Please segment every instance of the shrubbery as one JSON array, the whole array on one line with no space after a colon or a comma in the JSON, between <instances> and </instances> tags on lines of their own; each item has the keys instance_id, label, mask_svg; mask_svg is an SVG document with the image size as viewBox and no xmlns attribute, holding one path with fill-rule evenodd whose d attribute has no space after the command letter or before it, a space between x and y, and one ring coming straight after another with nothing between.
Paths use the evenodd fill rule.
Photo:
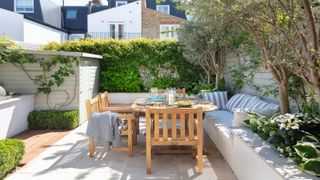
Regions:
<instances>
[{"instance_id":1,"label":"shrubbery","mask_svg":"<svg viewBox=\"0 0 320 180\"><path fill-rule=\"evenodd\" d=\"M119 92L144 92L148 91L150 87L154 85L163 88L172 86L179 87L185 87L191 91L193 83L198 83L203 72L199 66L193 65L183 57L183 52L178 42L174 41L148 40L144 39L134 40L89 40L73 41L68 41L61 44L51 43L44 47L45 50L57 50L83 52L98 54L103 56L103 61L101 61L100 78L100 91Z\"/></svg>"},{"instance_id":2,"label":"shrubbery","mask_svg":"<svg viewBox=\"0 0 320 180\"><path fill-rule=\"evenodd\" d=\"M29 127L31 129L55 129L68 130L75 129L79 124L79 111L74 110L70 111L64 111L48 110L44 110L42 111L34 111L30 113L28 117Z\"/></svg>"},{"instance_id":3,"label":"shrubbery","mask_svg":"<svg viewBox=\"0 0 320 180\"><path fill-rule=\"evenodd\" d=\"M314 175L320 176L320 130L320 120L313 116L309 114L292 114L276 115L269 119L266 118L253 113L249 113L250 120L248 122L250 129L256 133L265 140L274 146L283 156L288 157L292 159L297 163L298 163L302 170Z\"/></svg>"},{"instance_id":4,"label":"shrubbery","mask_svg":"<svg viewBox=\"0 0 320 180\"><path fill-rule=\"evenodd\" d=\"M2 179L5 175L7 173L11 170L16 167L21 160L24 154L24 144L22 141L13 139L7 139L5 140L0 140L0 179Z\"/></svg>"}]
</instances>

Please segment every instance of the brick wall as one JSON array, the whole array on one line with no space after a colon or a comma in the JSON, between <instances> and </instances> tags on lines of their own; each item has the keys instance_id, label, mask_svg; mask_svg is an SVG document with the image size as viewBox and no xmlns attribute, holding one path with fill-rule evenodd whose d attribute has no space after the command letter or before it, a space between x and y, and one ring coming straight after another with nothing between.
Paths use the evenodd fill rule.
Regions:
<instances>
[{"instance_id":1,"label":"brick wall","mask_svg":"<svg viewBox=\"0 0 320 180\"><path fill-rule=\"evenodd\" d=\"M152 9L146 8L146 0L141 0L142 12L142 37L148 38L151 39L159 39L160 37L160 25L163 24L182 24L185 20L185 19L162 13Z\"/></svg>"}]
</instances>

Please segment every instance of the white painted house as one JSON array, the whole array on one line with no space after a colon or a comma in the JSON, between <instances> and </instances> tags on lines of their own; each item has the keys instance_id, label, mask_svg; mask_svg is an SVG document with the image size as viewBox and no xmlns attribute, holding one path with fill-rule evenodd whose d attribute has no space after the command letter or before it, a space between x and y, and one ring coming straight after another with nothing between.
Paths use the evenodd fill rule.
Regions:
<instances>
[{"instance_id":1,"label":"white painted house","mask_svg":"<svg viewBox=\"0 0 320 180\"><path fill-rule=\"evenodd\" d=\"M139 38L141 37L142 19L142 14L140 1L136 1L131 3L125 4L101 11L94 13L88 15L88 35L94 38L100 38L107 39L111 38L118 39L126 39Z\"/></svg>"}]
</instances>

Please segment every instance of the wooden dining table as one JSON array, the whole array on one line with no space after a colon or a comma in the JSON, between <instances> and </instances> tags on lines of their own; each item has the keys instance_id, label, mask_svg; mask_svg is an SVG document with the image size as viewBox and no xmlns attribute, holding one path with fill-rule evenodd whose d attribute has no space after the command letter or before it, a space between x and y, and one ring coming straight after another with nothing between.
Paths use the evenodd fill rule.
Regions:
<instances>
[{"instance_id":1,"label":"wooden dining table","mask_svg":"<svg viewBox=\"0 0 320 180\"><path fill-rule=\"evenodd\" d=\"M179 106L175 104L171 105L166 104L165 101L157 101L147 100L147 98L143 98L145 99L138 99L135 101L134 102L131 107L132 108L134 112L143 114L144 113L145 113L147 107L162 108L180 108ZM190 101L192 105L189 107L183 107L186 108L196 108L201 107L203 111L204 112L208 112L213 111L218 108L217 107L217 106L210 102L206 100L194 97L187 97L179 99L175 100L177 101Z\"/></svg>"},{"instance_id":2,"label":"wooden dining table","mask_svg":"<svg viewBox=\"0 0 320 180\"><path fill-rule=\"evenodd\" d=\"M160 108L179 108L178 105L169 105L164 102L166 101L156 101L148 100L148 98L141 98L143 99L139 99L135 100L131 106L132 109L135 114L137 120L136 123L136 128L139 129L139 118L141 115L144 116L147 107ZM175 101L190 101L192 105L188 108L196 108L201 107L204 113L207 112L213 111L217 109L217 106L210 102L204 99L201 99L197 97L193 97L187 96L188 97L179 98ZM136 132L139 134L139 131Z\"/></svg>"},{"instance_id":3,"label":"wooden dining table","mask_svg":"<svg viewBox=\"0 0 320 180\"><path fill-rule=\"evenodd\" d=\"M180 108L177 104L169 105L164 102L166 101L156 101L148 100L148 98L144 98L142 99L138 99L135 101L134 102L131 107L132 109L135 113L137 117L142 116L140 115L145 115L146 109L147 107L160 108ZM217 108L217 106L210 102L206 100L194 97L185 97L183 98L179 98L175 101L190 101L192 105L189 107L182 107L185 108L196 108L201 107L204 113L216 110ZM138 120L136 126L137 130L139 127L139 120ZM207 152L204 148L204 154L207 154ZM186 151L184 152L191 153L191 151L190 151ZM160 154L161 154L161 152L157 153ZM139 119L140 118L135 118L138 119ZM140 132L138 131L137 131L138 133ZM141 153L144 154L144 152Z\"/></svg>"}]
</instances>

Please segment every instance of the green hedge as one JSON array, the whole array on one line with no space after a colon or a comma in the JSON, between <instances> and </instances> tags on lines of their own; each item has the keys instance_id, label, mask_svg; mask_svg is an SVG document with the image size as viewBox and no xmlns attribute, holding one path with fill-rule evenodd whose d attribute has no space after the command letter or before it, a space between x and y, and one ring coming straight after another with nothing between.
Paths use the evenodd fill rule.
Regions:
<instances>
[{"instance_id":1,"label":"green hedge","mask_svg":"<svg viewBox=\"0 0 320 180\"><path fill-rule=\"evenodd\" d=\"M22 141L13 139L7 139L5 140L0 140L0 179L2 179L6 174L7 173L18 165L19 162L21 161L24 154L24 144Z\"/></svg>"},{"instance_id":2,"label":"green hedge","mask_svg":"<svg viewBox=\"0 0 320 180\"><path fill-rule=\"evenodd\" d=\"M88 40L72 41L68 41L61 44L51 43L44 47L45 50L57 50L83 52L98 54L103 56L103 61L101 61L100 80L100 91L119 92L143 92L148 91L151 86L155 85L164 88L168 86L185 87L189 90L191 90L194 82L195 83L199 82L203 73L201 68L192 64L185 59L182 49L177 41L165 40L148 40L144 39L134 40L98 40L86 39Z\"/></svg>"},{"instance_id":3,"label":"green hedge","mask_svg":"<svg viewBox=\"0 0 320 180\"><path fill-rule=\"evenodd\" d=\"M29 125L29 129L51 129L68 130L75 129L79 124L79 111L74 110L70 111L65 111L47 110L43 110L41 111L34 111L29 114L28 119Z\"/></svg>"}]
</instances>

